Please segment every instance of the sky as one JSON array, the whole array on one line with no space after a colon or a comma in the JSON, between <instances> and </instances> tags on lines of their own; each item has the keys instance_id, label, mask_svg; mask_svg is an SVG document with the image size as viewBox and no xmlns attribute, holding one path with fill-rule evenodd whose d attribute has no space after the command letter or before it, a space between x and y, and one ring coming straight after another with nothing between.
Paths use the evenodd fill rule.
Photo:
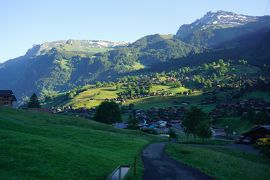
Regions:
<instances>
[{"instance_id":1,"label":"sky","mask_svg":"<svg viewBox=\"0 0 270 180\"><path fill-rule=\"evenodd\" d=\"M132 42L146 35L154 34L158 33L163 34L175 34L179 27L183 24L190 23L201 17L209 11L224 10L242 14L259 16L266 15L270 15L270 0L43 0L0 0L0 62L23 55L34 44L39 44L50 41L72 39L76 39L122 41Z\"/></svg>"}]
</instances>

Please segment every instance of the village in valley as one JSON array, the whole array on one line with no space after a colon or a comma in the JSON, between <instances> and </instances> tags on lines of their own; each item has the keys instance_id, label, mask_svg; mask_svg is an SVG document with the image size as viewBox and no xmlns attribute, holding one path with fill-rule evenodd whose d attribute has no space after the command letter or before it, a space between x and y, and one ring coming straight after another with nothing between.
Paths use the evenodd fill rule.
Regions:
<instances>
[{"instance_id":1,"label":"village in valley","mask_svg":"<svg viewBox=\"0 0 270 180\"><path fill-rule=\"evenodd\" d=\"M138 76L134 75L119 78L117 82L98 82L94 85L75 88L74 90L55 96L45 96L43 101L44 105L43 111L59 114L63 114L86 118L93 120L96 112L96 106L103 101L113 101L117 103L121 106L122 121L114 124L115 128L126 129L135 129L154 134L169 135L171 129L180 134L185 134L185 128L182 123L185 118L186 114L192 106L196 106L202 109L210 120L211 133L212 138L216 138L233 140L257 126L264 126L269 124L270 110L269 87L270 89L268 74L254 66L249 65L246 61L240 60L237 62L226 62L220 60L212 63L190 68L182 68L178 71L174 71L143 75ZM203 75L205 68L213 70ZM193 74L201 71L201 78ZM243 128L238 127L243 122ZM234 69L233 73L228 70ZM224 72L220 72L222 68ZM256 141L257 138L251 141Z\"/></svg>"}]
</instances>

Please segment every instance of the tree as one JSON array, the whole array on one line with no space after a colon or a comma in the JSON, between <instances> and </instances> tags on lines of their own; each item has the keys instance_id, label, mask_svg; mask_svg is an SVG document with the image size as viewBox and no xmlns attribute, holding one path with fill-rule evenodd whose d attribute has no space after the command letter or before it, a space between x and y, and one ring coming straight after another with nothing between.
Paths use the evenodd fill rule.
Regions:
<instances>
[{"instance_id":1,"label":"tree","mask_svg":"<svg viewBox=\"0 0 270 180\"><path fill-rule=\"evenodd\" d=\"M183 85L178 81L174 83L173 86L175 88L179 88Z\"/></svg>"},{"instance_id":2,"label":"tree","mask_svg":"<svg viewBox=\"0 0 270 180\"><path fill-rule=\"evenodd\" d=\"M101 82L97 81L96 84L97 89L98 87L102 87L103 84Z\"/></svg>"},{"instance_id":3,"label":"tree","mask_svg":"<svg viewBox=\"0 0 270 180\"><path fill-rule=\"evenodd\" d=\"M28 103L28 108L40 108L41 107L37 96L34 92L30 98L30 99Z\"/></svg>"},{"instance_id":4,"label":"tree","mask_svg":"<svg viewBox=\"0 0 270 180\"><path fill-rule=\"evenodd\" d=\"M203 64L202 66L203 70L207 70L205 71L209 70L209 68L208 64Z\"/></svg>"},{"instance_id":5,"label":"tree","mask_svg":"<svg viewBox=\"0 0 270 180\"><path fill-rule=\"evenodd\" d=\"M210 124L209 121L204 120L206 121L201 121L198 126L197 131L197 135L203 139L203 143L204 141L205 138L210 138L212 136L212 132L210 128Z\"/></svg>"},{"instance_id":6,"label":"tree","mask_svg":"<svg viewBox=\"0 0 270 180\"><path fill-rule=\"evenodd\" d=\"M130 115L129 116L128 125L128 129L132 129L135 130L139 129L138 121L137 120L134 116Z\"/></svg>"},{"instance_id":7,"label":"tree","mask_svg":"<svg viewBox=\"0 0 270 180\"><path fill-rule=\"evenodd\" d=\"M118 104L112 101L103 101L98 107L96 111L94 119L96 121L108 124L112 124L117 122L121 122L121 114L120 109Z\"/></svg>"},{"instance_id":8,"label":"tree","mask_svg":"<svg viewBox=\"0 0 270 180\"><path fill-rule=\"evenodd\" d=\"M67 94L67 98L70 99L74 98L76 94L76 92L72 91L68 93Z\"/></svg>"},{"instance_id":9,"label":"tree","mask_svg":"<svg viewBox=\"0 0 270 180\"><path fill-rule=\"evenodd\" d=\"M172 139L177 139L178 136L174 130L170 129L169 130L169 141Z\"/></svg>"},{"instance_id":10,"label":"tree","mask_svg":"<svg viewBox=\"0 0 270 180\"><path fill-rule=\"evenodd\" d=\"M183 121L182 124L184 126L185 132L188 138L190 134L193 134L194 137L196 137L197 133L198 126L200 121L206 121L207 119L207 115L199 108L195 106L192 106L188 112L187 112Z\"/></svg>"},{"instance_id":11,"label":"tree","mask_svg":"<svg viewBox=\"0 0 270 180\"><path fill-rule=\"evenodd\" d=\"M118 82L116 85L116 90L120 90L121 88L121 86Z\"/></svg>"}]
</instances>

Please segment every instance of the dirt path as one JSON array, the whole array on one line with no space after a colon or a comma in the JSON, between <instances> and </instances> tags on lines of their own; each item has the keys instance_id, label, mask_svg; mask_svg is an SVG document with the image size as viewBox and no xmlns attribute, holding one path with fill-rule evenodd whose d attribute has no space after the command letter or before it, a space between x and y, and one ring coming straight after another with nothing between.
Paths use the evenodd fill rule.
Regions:
<instances>
[{"instance_id":1,"label":"dirt path","mask_svg":"<svg viewBox=\"0 0 270 180\"><path fill-rule=\"evenodd\" d=\"M145 148L142 154L142 157L145 170L143 178L145 180L193 180L197 179L199 180L203 180L214 179L209 176L203 173L198 170L183 164L175 160L168 157L164 151L166 143L154 143L156 144L152 144Z\"/></svg>"}]
</instances>

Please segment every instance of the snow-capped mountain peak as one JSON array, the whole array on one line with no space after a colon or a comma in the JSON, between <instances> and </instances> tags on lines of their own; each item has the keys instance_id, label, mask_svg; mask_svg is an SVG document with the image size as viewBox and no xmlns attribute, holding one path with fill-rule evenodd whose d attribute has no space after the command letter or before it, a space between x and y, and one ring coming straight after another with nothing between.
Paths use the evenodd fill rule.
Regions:
<instances>
[{"instance_id":1,"label":"snow-capped mountain peak","mask_svg":"<svg viewBox=\"0 0 270 180\"><path fill-rule=\"evenodd\" d=\"M216 24L221 25L242 25L251 22L256 21L258 17L254 16L250 16L238 14L231 12L222 11L212 12L210 11L204 16L196 21L202 24L204 24L213 25L211 24L218 25Z\"/></svg>"},{"instance_id":2,"label":"snow-capped mountain peak","mask_svg":"<svg viewBox=\"0 0 270 180\"><path fill-rule=\"evenodd\" d=\"M210 28L217 29L222 28L226 28L238 26L247 24L248 23L257 21L260 18L257 16L249 16L240 14L232 13L234 12L220 11L222 10L215 12L207 12L202 18L198 19L192 23L190 24L185 24L180 27L177 33L178 38L179 37L184 37L192 32L192 31L197 30L204 30Z\"/></svg>"}]
</instances>

